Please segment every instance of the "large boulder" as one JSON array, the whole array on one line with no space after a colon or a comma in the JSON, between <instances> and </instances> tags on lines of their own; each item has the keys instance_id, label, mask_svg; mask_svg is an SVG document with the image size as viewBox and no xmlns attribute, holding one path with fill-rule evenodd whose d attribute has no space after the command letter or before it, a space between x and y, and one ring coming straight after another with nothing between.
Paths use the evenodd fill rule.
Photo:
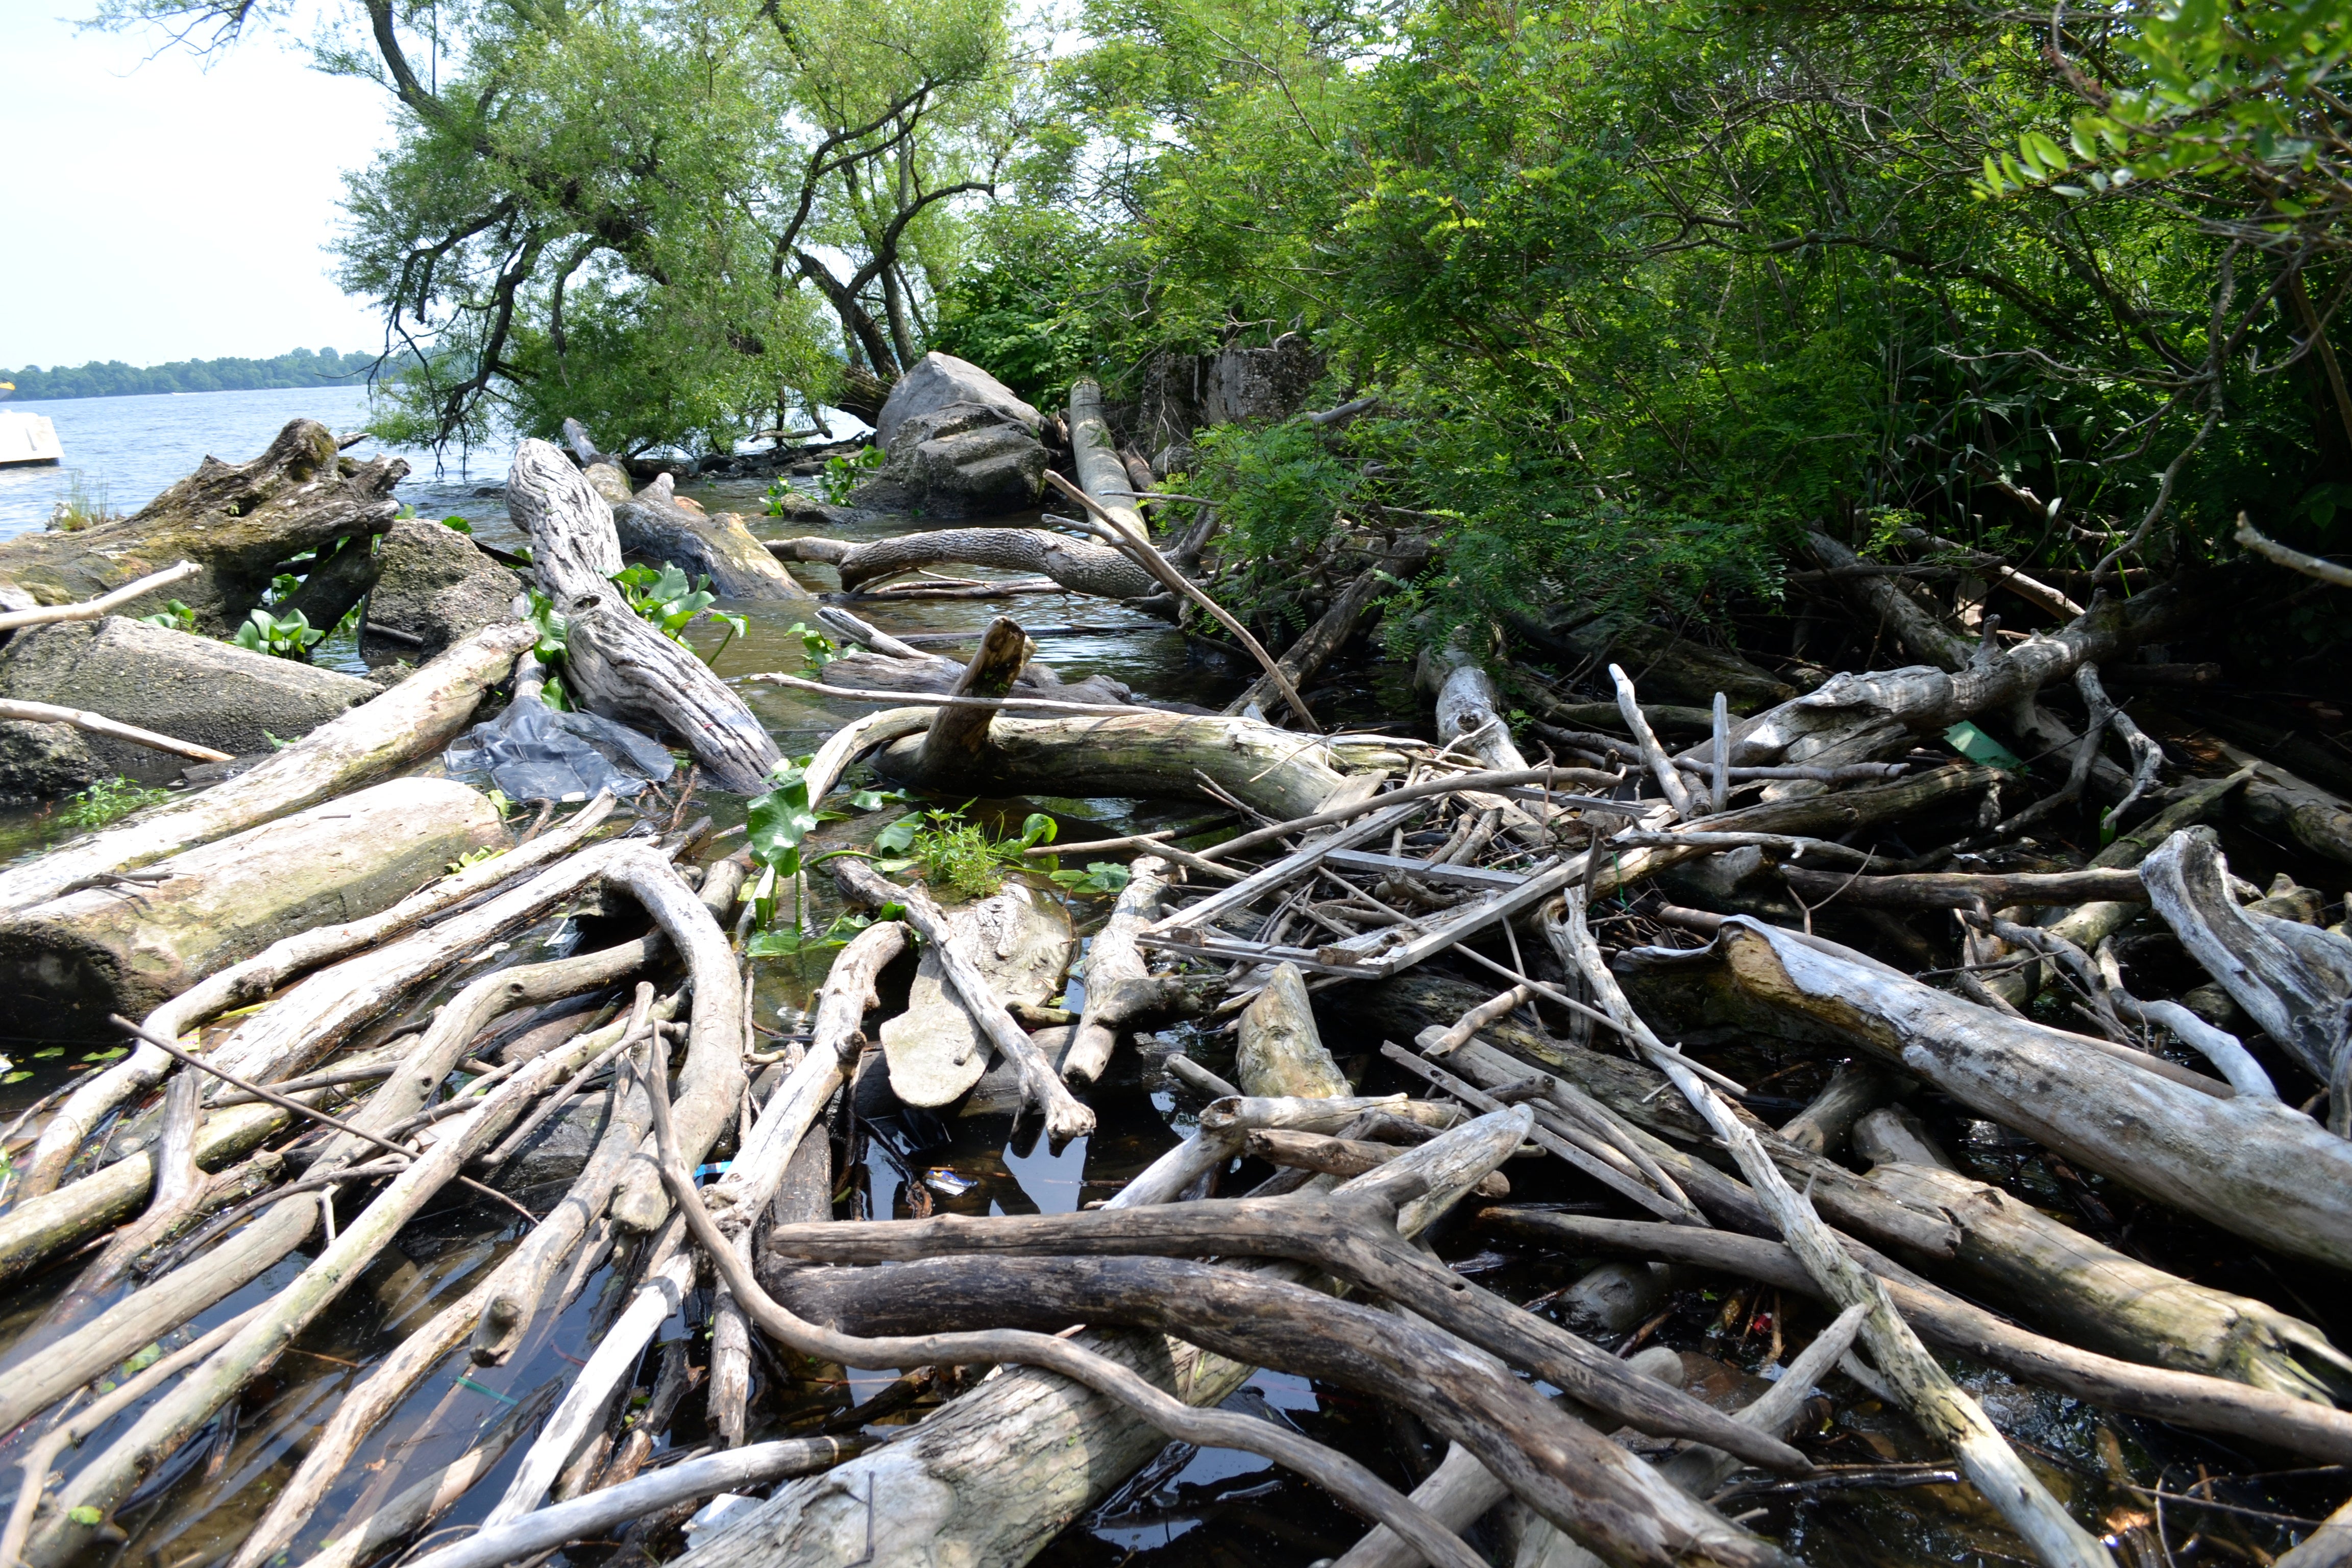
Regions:
<instances>
[{"instance_id":1,"label":"large boulder","mask_svg":"<svg viewBox=\"0 0 2352 1568\"><path fill-rule=\"evenodd\" d=\"M268 752L278 743L293 741L378 693L372 684L354 677L120 616L95 622L58 623L20 633L0 652L0 697L84 709L117 721L236 754ZM106 771L154 784L178 778L186 759L92 734L85 739L89 752Z\"/></svg>"},{"instance_id":2,"label":"large boulder","mask_svg":"<svg viewBox=\"0 0 2352 1568\"><path fill-rule=\"evenodd\" d=\"M388 628L417 641L401 643L402 657L419 663L482 627L513 619L512 601L521 586L518 575L484 554L466 535L434 520L408 519L394 522L377 550L378 576L369 600L368 626Z\"/></svg>"},{"instance_id":3,"label":"large boulder","mask_svg":"<svg viewBox=\"0 0 2352 1568\"><path fill-rule=\"evenodd\" d=\"M69 725L0 720L0 806L26 805L69 795L110 774L91 753L84 732Z\"/></svg>"},{"instance_id":4,"label":"large boulder","mask_svg":"<svg viewBox=\"0 0 2352 1568\"><path fill-rule=\"evenodd\" d=\"M899 433L907 420L933 415L955 404L976 404L1003 411L1034 436L1042 425L1041 414L982 369L959 358L934 351L928 353L896 382L875 420L877 443L895 458L900 452ZM917 442L929 437L919 435L909 437Z\"/></svg>"},{"instance_id":5,"label":"large boulder","mask_svg":"<svg viewBox=\"0 0 2352 1568\"><path fill-rule=\"evenodd\" d=\"M1045 449L1020 417L991 404L960 402L904 419L898 426L889 459L875 478L857 488L851 500L858 507L918 512L928 517L950 519L986 516L1031 509L1038 501L1048 460Z\"/></svg>"}]
</instances>

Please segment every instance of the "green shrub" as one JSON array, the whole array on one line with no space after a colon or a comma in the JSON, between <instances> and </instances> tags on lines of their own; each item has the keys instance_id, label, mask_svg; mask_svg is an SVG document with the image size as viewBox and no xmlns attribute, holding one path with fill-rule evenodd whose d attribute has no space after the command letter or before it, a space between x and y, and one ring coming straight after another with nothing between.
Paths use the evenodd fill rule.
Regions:
<instances>
[{"instance_id":1,"label":"green shrub","mask_svg":"<svg viewBox=\"0 0 2352 1568\"><path fill-rule=\"evenodd\" d=\"M85 831L99 829L131 813L170 798L167 791L144 786L119 775L112 779L98 781L70 798L59 812L59 820L68 827Z\"/></svg>"}]
</instances>

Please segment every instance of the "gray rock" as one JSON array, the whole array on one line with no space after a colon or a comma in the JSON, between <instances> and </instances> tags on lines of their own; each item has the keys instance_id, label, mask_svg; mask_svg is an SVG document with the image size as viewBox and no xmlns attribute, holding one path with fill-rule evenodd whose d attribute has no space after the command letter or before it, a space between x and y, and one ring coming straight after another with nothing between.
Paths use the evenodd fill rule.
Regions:
<instances>
[{"instance_id":1,"label":"gray rock","mask_svg":"<svg viewBox=\"0 0 2352 1568\"><path fill-rule=\"evenodd\" d=\"M539 1127L523 1147L498 1171L493 1184L510 1194L532 1188L572 1183L583 1168L604 1130L607 1102L607 1094L598 1090L577 1098Z\"/></svg>"},{"instance_id":2,"label":"gray rock","mask_svg":"<svg viewBox=\"0 0 2352 1568\"><path fill-rule=\"evenodd\" d=\"M377 550L378 577L369 603L367 623L424 639L415 647L404 645L396 650L403 658L420 664L472 632L513 618L512 601L521 584L515 574L481 552L467 536L435 521L409 519L394 522ZM383 647L392 639L381 639L371 646Z\"/></svg>"},{"instance_id":3,"label":"gray rock","mask_svg":"<svg viewBox=\"0 0 2352 1568\"><path fill-rule=\"evenodd\" d=\"M0 651L0 697L73 707L236 755L269 752L377 694L373 685L348 675L255 652L226 643L116 616L99 622L59 623L22 632ZM180 777L187 759L98 736L85 736L88 752L104 772L157 784Z\"/></svg>"},{"instance_id":4,"label":"gray rock","mask_svg":"<svg viewBox=\"0 0 2352 1568\"><path fill-rule=\"evenodd\" d=\"M1016 420L1033 437L1042 425L1041 414L982 369L965 361L935 351L928 353L895 383L876 420L877 441L894 458L900 452L899 432L907 420L937 413L954 404L971 403L996 409ZM910 439L918 442L929 437L918 434Z\"/></svg>"},{"instance_id":5,"label":"gray rock","mask_svg":"<svg viewBox=\"0 0 2352 1568\"><path fill-rule=\"evenodd\" d=\"M1287 333L1265 349L1227 348L1211 362L1203 377L1202 415L1209 424L1264 425L1277 422L1296 412L1323 371L1320 358L1298 334Z\"/></svg>"},{"instance_id":6,"label":"gray rock","mask_svg":"<svg viewBox=\"0 0 2352 1568\"><path fill-rule=\"evenodd\" d=\"M0 805L21 805L61 798L110 774L91 754L84 733L69 725L0 721Z\"/></svg>"},{"instance_id":7,"label":"gray rock","mask_svg":"<svg viewBox=\"0 0 2352 1568\"><path fill-rule=\"evenodd\" d=\"M1564 1322L1587 1335L1614 1337L1625 1334L1646 1320L1673 1286L1675 1275L1667 1265L1613 1259L1589 1271L1558 1299L1558 1309Z\"/></svg>"},{"instance_id":8,"label":"gray rock","mask_svg":"<svg viewBox=\"0 0 2352 1568\"><path fill-rule=\"evenodd\" d=\"M851 498L855 507L918 511L928 517L949 519L986 516L1026 510L1035 505L1043 487L1048 454L1026 425L1002 409L980 403L956 403L923 415L909 416L898 426L895 454L875 478L860 486Z\"/></svg>"}]
</instances>

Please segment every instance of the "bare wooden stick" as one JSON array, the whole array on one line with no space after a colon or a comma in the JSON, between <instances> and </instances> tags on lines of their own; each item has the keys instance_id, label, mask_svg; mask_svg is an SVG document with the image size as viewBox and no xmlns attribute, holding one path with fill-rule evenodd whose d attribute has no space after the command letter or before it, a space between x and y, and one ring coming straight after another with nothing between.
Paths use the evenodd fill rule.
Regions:
<instances>
[{"instance_id":1,"label":"bare wooden stick","mask_svg":"<svg viewBox=\"0 0 2352 1568\"><path fill-rule=\"evenodd\" d=\"M207 763L233 762L232 754L131 725L87 710L33 701L0 700L0 720L66 725L146 748Z\"/></svg>"},{"instance_id":2,"label":"bare wooden stick","mask_svg":"<svg viewBox=\"0 0 2352 1568\"><path fill-rule=\"evenodd\" d=\"M526 1455L504 1494L483 1520L485 1530L509 1523L538 1509L559 1473L604 1418L613 1398L635 1371L646 1346L664 1323L677 1314L694 1278L696 1260L691 1247L679 1247L655 1263L622 1313L598 1339L571 1387ZM667 1100L656 1076L650 1086L657 1107ZM665 1059L657 1037L653 1049L657 1063Z\"/></svg>"},{"instance_id":3,"label":"bare wooden stick","mask_svg":"<svg viewBox=\"0 0 2352 1568\"><path fill-rule=\"evenodd\" d=\"M2339 587L2352 587L2352 569L2339 563L2297 551L2270 539L2252 525L2245 513L2241 512L2234 538L2237 542L2277 564Z\"/></svg>"},{"instance_id":4,"label":"bare wooden stick","mask_svg":"<svg viewBox=\"0 0 2352 1568\"><path fill-rule=\"evenodd\" d=\"M1262 667L1285 700L1312 733L1321 731L1285 669L1245 626L1168 562L1152 544L1120 526L1117 519L1084 490L1049 469L1045 478L1099 521L1098 534L1123 550L1168 587L1191 599L1240 641Z\"/></svg>"},{"instance_id":5,"label":"bare wooden stick","mask_svg":"<svg viewBox=\"0 0 2352 1568\"><path fill-rule=\"evenodd\" d=\"M135 580L101 596L75 604L40 606L0 614L0 634L34 626L102 618L120 606L156 590L199 574L203 569L197 563L184 561Z\"/></svg>"},{"instance_id":6,"label":"bare wooden stick","mask_svg":"<svg viewBox=\"0 0 2352 1568\"><path fill-rule=\"evenodd\" d=\"M95 1526L84 1519L101 1519L149 1470L167 1458L279 1354L294 1336L332 1304L406 1223L459 1171L464 1162L497 1138L534 1099L575 1068L578 1044L531 1061L482 1099L478 1106L398 1174L354 1221L202 1368L146 1411L135 1424L71 1480L61 1497L58 1513L39 1531L29 1550L34 1568L61 1564L87 1543ZM635 852L669 875L667 864L649 848Z\"/></svg>"},{"instance_id":7,"label":"bare wooden stick","mask_svg":"<svg viewBox=\"0 0 2352 1568\"><path fill-rule=\"evenodd\" d=\"M1604 786L1622 783L1624 775L1584 768L1544 766L1521 770L1469 772L1428 779L1244 834L1198 852L1202 858L1215 861L1257 848L1262 845L1413 800L1467 791L1493 791L1517 785L1580 784Z\"/></svg>"},{"instance_id":8,"label":"bare wooden stick","mask_svg":"<svg viewBox=\"0 0 2352 1568\"><path fill-rule=\"evenodd\" d=\"M502 1568L531 1560L568 1542L594 1538L621 1523L656 1514L677 1503L824 1468L857 1452L862 1445L853 1438L817 1437L777 1440L691 1460L493 1526L487 1522L479 1534L415 1560L411 1568Z\"/></svg>"},{"instance_id":9,"label":"bare wooden stick","mask_svg":"<svg viewBox=\"0 0 2352 1568\"><path fill-rule=\"evenodd\" d=\"M498 1320L500 1304L519 1296L524 1304L503 1320L509 1351L548 1285L548 1258L570 1257L608 1200L621 1163L644 1135L650 1115L640 1109L633 1125L620 1115L566 1197L484 1280L414 1331L336 1404L333 1413L310 1437L301 1465L273 1498L268 1510L247 1535L228 1568L259 1568L289 1544L303 1523L343 1476L364 1438L395 1410L420 1381L470 1334ZM569 1047L583 1054L597 1052L630 1028L623 1018ZM680 999L674 995L656 1004L650 1015L657 1020L674 1014ZM503 1359L476 1351L477 1362Z\"/></svg>"},{"instance_id":10,"label":"bare wooden stick","mask_svg":"<svg viewBox=\"0 0 2352 1568\"><path fill-rule=\"evenodd\" d=\"M1655 736L1641 709L1633 682L1621 667L1612 663L1608 669L1615 688L1619 714L1636 741L1643 759L1678 816L1688 817L1695 815L1691 795L1680 778L1678 770ZM1727 740L1717 742L1720 751L1728 752Z\"/></svg>"},{"instance_id":11,"label":"bare wooden stick","mask_svg":"<svg viewBox=\"0 0 2352 1568\"><path fill-rule=\"evenodd\" d=\"M393 1543L425 1528L455 1504L498 1464L517 1439L537 1426L562 1385L552 1380L524 1397L457 1459L415 1481L370 1515L345 1523L336 1536L301 1563L301 1568L354 1568ZM246 1561L250 1550L241 1546L237 1562Z\"/></svg>"}]
</instances>

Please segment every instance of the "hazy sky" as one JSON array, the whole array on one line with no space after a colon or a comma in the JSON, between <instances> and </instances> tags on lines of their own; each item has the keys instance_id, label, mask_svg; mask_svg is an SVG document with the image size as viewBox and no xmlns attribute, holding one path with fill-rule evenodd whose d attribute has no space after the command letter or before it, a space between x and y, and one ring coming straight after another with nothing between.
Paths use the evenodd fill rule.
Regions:
<instances>
[{"instance_id":1,"label":"hazy sky","mask_svg":"<svg viewBox=\"0 0 2352 1568\"><path fill-rule=\"evenodd\" d=\"M189 358L276 355L297 346L376 347L380 330L326 275L342 171L364 164L386 137L385 95L371 84L323 78L274 37L251 38L207 71L177 52L144 63L154 39L75 31L75 0L0 0L0 193L6 196L6 222L0 226L0 367L119 359L137 365Z\"/></svg>"}]
</instances>

